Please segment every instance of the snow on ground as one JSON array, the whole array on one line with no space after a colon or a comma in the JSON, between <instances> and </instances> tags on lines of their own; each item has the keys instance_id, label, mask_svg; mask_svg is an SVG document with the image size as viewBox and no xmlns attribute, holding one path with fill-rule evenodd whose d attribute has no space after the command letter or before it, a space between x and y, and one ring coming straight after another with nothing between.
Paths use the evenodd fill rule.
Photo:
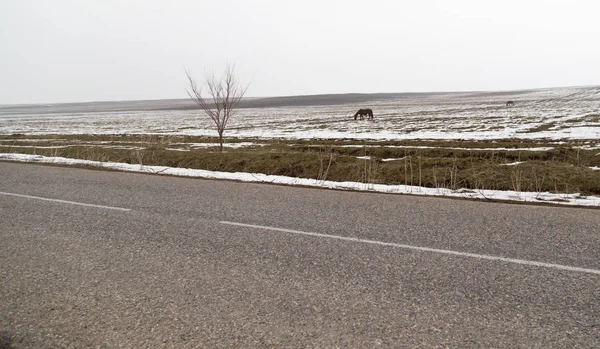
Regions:
<instances>
[{"instance_id":1,"label":"snow on ground","mask_svg":"<svg viewBox=\"0 0 600 349\"><path fill-rule=\"evenodd\" d=\"M600 87L573 87L496 93L484 92L472 92L416 95L382 99L365 103L355 103L321 106L294 106L239 109L235 118L231 119L224 136L250 139L235 146L261 146L250 142L259 139L321 139L400 140L425 139L450 140L533 139L560 140L591 140L590 144L582 144L581 148L600 149ZM216 132L209 119L197 110L149 110L130 108L117 111L96 111L95 104L86 109L86 105L69 106L41 112L39 108L0 107L0 135L20 134L29 135L54 134L147 134L216 136ZM578 194L561 194L479 190L454 190L400 185L385 185L348 182L337 182L243 173L226 173L187 169L98 162L17 154L0 154L0 160L23 161L70 164L85 164L120 170L196 177L323 187L328 188L469 198L509 200L532 202L549 202L567 205L600 206L600 197L583 197ZM374 121L356 121L352 119L356 110L367 106L374 111ZM548 151L551 147L522 149L488 148L484 150ZM515 102L515 107L505 107L507 99ZM208 145L198 143L191 147L202 147ZM184 151L190 148L172 148Z\"/></svg>"},{"instance_id":2,"label":"snow on ground","mask_svg":"<svg viewBox=\"0 0 600 349\"><path fill-rule=\"evenodd\" d=\"M510 138L533 139L539 138L556 139L600 139L600 87L563 88L495 93L480 92L437 94L382 99L370 102L320 106L293 106L238 109L236 116L230 120L225 136L244 138L316 139L364 139L387 140L422 139L491 139ZM0 108L0 134L152 134L216 136L216 132L210 120L198 110L145 110L97 111L93 108L87 111L74 107L65 111L40 113L36 108L18 110ZM359 107L369 107L375 112L374 121L354 121L353 116ZM515 102L515 107L506 107L505 102L510 99Z\"/></svg>"},{"instance_id":3,"label":"snow on ground","mask_svg":"<svg viewBox=\"0 0 600 349\"><path fill-rule=\"evenodd\" d=\"M479 151L544 151L548 151L554 149L554 147L545 147L523 148L508 148L504 147L500 148L493 148L489 147L483 148L465 148L461 147L425 146L417 146L409 145L411 146L393 145L361 145L355 144L357 145L342 145L338 147L345 148L379 148L420 149L439 149L456 150ZM583 145L581 148L584 149Z\"/></svg>"},{"instance_id":4,"label":"snow on ground","mask_svg":"<svg viewBox=\"0 0 600 349\"><path fill-rule=\"evenodd\" d=\"M519 161L517 162L502 164L499 165L501 166L514 166L519 165L524 163L526 162Z\"/></svg>"},{"instance_id":5,"label":"snow on ground","mask_svg":"<svg viewBox=\"0 0 600 349\"><path fill-rule=\"evenodd\" d=\"M534 203L549 203L574 206L600 207L600 197L590 196L583 196L577 193L565 194L555 194L547 192L526 192L464 189L454 190L442 188L432 188L404 185L388 185L353 182L340 182L260 174L261 173L236 173L222 172L161 166L146 166L123 163L103 162L36 155L0 153L0 160L11 161L94 166L102 168L123 171L201 178L235 180L239 181L278 184L325 188L333 189L390 193L464 198L471 199L504 200Z\"/></svg>"}]
</instances>

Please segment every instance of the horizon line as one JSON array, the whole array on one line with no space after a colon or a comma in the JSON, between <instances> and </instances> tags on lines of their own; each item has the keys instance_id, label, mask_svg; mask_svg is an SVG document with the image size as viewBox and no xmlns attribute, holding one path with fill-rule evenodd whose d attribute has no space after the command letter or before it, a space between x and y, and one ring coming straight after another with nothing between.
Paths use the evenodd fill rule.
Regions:
<instances>
[{"instance_id":1,"label":"horizon line","mask_svg":"<svg viewBox=\"0 0 600 349\"><path fill-rule=\"evenodd\" d=\"M524 88L514 89L482 90L462 90L440 91L384 92L374 92L370 93L358 92L328 93L288 95L254 96L243 97L242 99L258 99L281 98L313 97L324 96L359 95L370 95L419 94L441 94L464 93L487 93L520 92L542 90L548 90L566 88L587 88L600 87L600 84L596 85L575 85L547 87ZM82 101L60 102L44 102L22 103L12 103L4 104L0 103L0 107L4 108L7 107L45 106L75 104L111 103L141 102L158 101L180 101L189 100L193 103L189 97L183 97L181 98L161 98L139 99L92 100Z\"/></svg>"}]
</instances>

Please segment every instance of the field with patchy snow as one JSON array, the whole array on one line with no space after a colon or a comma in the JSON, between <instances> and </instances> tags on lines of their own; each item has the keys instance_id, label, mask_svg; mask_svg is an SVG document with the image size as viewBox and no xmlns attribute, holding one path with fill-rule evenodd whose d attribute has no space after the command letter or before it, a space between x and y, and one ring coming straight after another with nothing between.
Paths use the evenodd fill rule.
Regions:
<instances>
[{"instance_id":1,"label":"field with patchy snow","mask_svg":"<svg viewBox=\"0 0 600 349\"><path fill-rule=\"evenodd\" d=\"M231 121L225 135L229 140L229 164L225 170L207 171L202 169L222 168L223 158L217 157L218 165L213 165L208 158L214 151L214 140L201 138L217 134L207 118L187 100L78 103L50 105L0 106L0 160L91 165L122 170L179 175L386 192L539 202L600 207L600 198L595 195L600 183L600 87L575 87L523 91L444 93L307 96L249 99ZM270 164L256 173L238 173L252 167L246 164L271 157L272 151L297 157L294 164ZM374 121L352 119L356 110L365 107L374 109ZM175 158L182 159L177 164L197 163L194 168L159 166ZM336 164L341 172L351 173L350 179L331 180ZM193 153L204 158L203 164L177 153ZM265 148L252 156L242 152L242 148L252 149ZM74 135L98 135L93 139L66 137ZM332 171L323 173L327 155ZM515 101L513 107L506 107L507 100ZM137 134L137 139L118 138ZM572 192L582 187L587 194ZM286 153L281 146L295 149ZM185 140L185 136L195 136L194 140ZM313 172L303 170L314 166ZM278 173L293 173L284 177Z\"/></svg>"},{"instance_id":2,"label":"field with patchy snow","mask_svg":"<svg viewBox=\"0 0 600 349\"><path fill-rule=\"evenodd\" d=\"M270 99L266 99L262 107L239 109L229 126L225 136L247 138L336 139L342 138L384 140L415 139L503 139L507 138L588 139L600 139L600 87L580 87L507 92L485 92L401 95L393 95L366 97L359 102L328 105L296 105L269 107ZM188 109L191 102L175 101L157 105L150 101L135 104L115 102L41 106L0 106L0 134L142 134L215 135L215 131L208 119L198 110ZM374 110L374 121L354 121L352 116L360 107L368 107ZM508 100L515 101L515 107L505 107ZM297 104L311 104L309 99ZM287 104L295 104L293 98Z\"/></svg>"}]
</instances>

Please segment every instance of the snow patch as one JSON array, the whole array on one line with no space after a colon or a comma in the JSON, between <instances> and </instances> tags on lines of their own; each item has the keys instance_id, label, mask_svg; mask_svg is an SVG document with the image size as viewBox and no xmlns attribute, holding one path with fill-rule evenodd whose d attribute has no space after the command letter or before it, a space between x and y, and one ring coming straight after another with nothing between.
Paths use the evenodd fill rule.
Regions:
<instances>
[{"instance_id":1,"label":"snow patch","mask_svg":"<svg viewBox=\"0 0 600 349\"><path fill-rule=\"evenodd\" d=\"M161 166L148 166L122 163L82 160L59 157L48 157L39 155L0 153L0 160L11 161L62 164L69 165L86 165L121 171L170 175L187 177L234 180L249 182L295 185L336 189L388 193L451 197L475 199L485 199L517 201L522 202L548 202L563 205L577 206L600 207L600 197L590 196L583 196L578 193L564 194L558 194L546 192L526 192L464 189L454 190L443 188L432 188L404 185L390 185L353 182L340 182L269 175L258 173L222 172Z\"/></svg>"}]
</instances>

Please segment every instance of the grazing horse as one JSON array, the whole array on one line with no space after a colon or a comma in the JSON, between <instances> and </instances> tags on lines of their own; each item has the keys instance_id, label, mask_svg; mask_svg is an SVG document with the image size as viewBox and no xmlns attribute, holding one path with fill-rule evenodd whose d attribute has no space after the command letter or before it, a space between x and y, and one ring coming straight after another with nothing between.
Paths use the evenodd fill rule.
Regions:
<instances>
[{"instance_id":1,"label":"grazing horse","mask_svg":"<svg viewBox=\"0 0 600 349\"><path fill-rule=\"evenodd\" d=\"M354 120L357 120L357 117L360 117L360 120L363 120L366 115L368 120L373 120L373 114L372 109L359 109L354 116Z\"/></svg>"},{"instance_id":2,"label":"grazing horse","mask_svg":"<svg viewBox=\"0 0 600 349\"><path fill-rule=\"evenodd\" d=\"M506 104L507 107L512 106L514 106L514 102L512 101L507 101Z\"/></svg>"}]
</instances>

